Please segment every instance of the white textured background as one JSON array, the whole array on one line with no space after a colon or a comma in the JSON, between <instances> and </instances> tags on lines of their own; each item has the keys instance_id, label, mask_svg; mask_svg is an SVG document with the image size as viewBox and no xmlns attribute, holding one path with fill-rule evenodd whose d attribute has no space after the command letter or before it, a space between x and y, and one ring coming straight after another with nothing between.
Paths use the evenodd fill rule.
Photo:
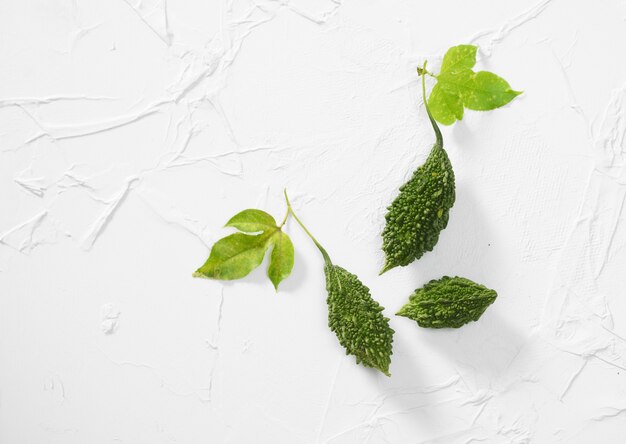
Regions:
<instances>
[{"instance_id":1,"label":"white textured background","mask_svg":"<svg viewBox=\"0 0 626 444\"><path fill-rule=\"evenodd\" d=\"M626 1L477 1L203 0L1 0L0 11L0 443L18 443L560 443L626 443L626 228L623 211L626 188ZM487 113L467 112L464 121L444 130L444 140L457 174L457 200L437 248L417 262L379 277L382 217L396 190L426 156L434 140L421 101L415 67L426 58L435 71L447 47L464 42L480 45L478 68L495 71L525 93L503 109ZM300 214L337 262L357 274L386 308L396 332L390 378L354 364L328 329L321 256L293 222L288 228L297 248L294 273L277 295L261 269L243 281L227 284L190 278L207 257L210 245L228 231L219 229L234 212L254 206L283 216L282 187L287 186ZM479 322L451 331L428 331L393 315L415 288L444 274L463 275L498 290L499 298Z\"/></svg>"}]
</instances>

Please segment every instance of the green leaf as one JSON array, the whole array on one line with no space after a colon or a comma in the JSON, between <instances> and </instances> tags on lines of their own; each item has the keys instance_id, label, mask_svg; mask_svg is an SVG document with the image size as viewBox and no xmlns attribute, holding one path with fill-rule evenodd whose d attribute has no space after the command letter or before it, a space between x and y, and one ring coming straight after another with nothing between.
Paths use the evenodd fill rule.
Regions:
<instances>
[{"instance_id":1,"label":"green leaf","mask_svg":"<svg viewBox=\"0 0 626 444\"><path fill-rule=\"evenodd\" d=\"M431 281L423 287L417 290L411 295L409 300L396 315L406 317L416 321L421 327L432 328L458 328L469 322L478 320L484 312L496 299L498 293L466 278L445 276L440 279Z\"/></svg>"},{"instance_id":2,"label":"green leaf","mask_svg":"<svg viewBox=\"0 0 626 444\"><path fill-rule=\"evenodd\" d=\"M217 241L212 248L209 257L202 267L201 267L194 273L194 277L203 277L222 280L232 280L244 277L261 264L263 260L265 253L271 243L267 241L271 238L267 234L251 235L239 233L235 233Z\"/></svg>"},{"instance_id":3,"label":"green leaf","mask_svg":"<svg viewBox=\"0 0 626 444\"><path fill-rule=\"evenodd\" d=\"M233 227L243 232L249 233L260 232L264 232L268 230L278 228L275 219L269 214L261 210L255 209L246 209L235 215L226 223L225 227Z\"/></svg>"},{"instance_id":4,"label":"green leaf","mask_svg":"<svg viewBox=\"0 0 626 444\"><path fill-rule=\"evenodd\" d=\"M441 73L449 72L450 73L466 70L473 68L476 62L476 57L477 47L473 45L458 45L449 49L444 56L441 68Z\"/></svg>"},{"instance_id":5,"label":"green leaf","mask_svg":"<svg viewBox=\"0 0 626 444\"><path fill-rule=\"evenodd\" d=\"M463 101L465 106L469 109L481 111L493 110L507 104L522 92L512 90L509 84L503 79L495 74L485 71L481 71L474 74L471 82L467 84L466 88L463 93Z\"/></svg>"},{"instance_id":6,"label":"green leaf","mask_svg":"<svg viewBox=\"0 0 626 444\"><path fill-rule=\"evenodd\" d=\"M294 247L288 235L279 230L280 231L275 232L271 240L273 247L270 258L270 262L267 273L269 278L272 282L276 290L278 290L278 284L290 275L294 264Z\"/></svg>"},{"instance_id":7,"label":"green leaf","mask_svg":"<svg viewBox=\"0 0 626 444\"><path fill-rule=\"evenodd\" d=\"M445 125L450 125L456 121L462 119L464 112L463 103L458 93L455 90L449 91L446 86L438 83L434 87L428 100L428 105L435 120Z\"/></svg>"},{"instance_id":8,"label":"green leaf","mask_svg":"<svg viewBox=\"0 0 626 444\"><path fill-rule=\"evenodd\" d=\"M490 72L485 71L475 72L471 69L475 66L477 46L472 45L460 45L451 48L447 51L442 62L441 73L436 76L437 81L428 100L428 106L435 120L445 125L449 125L463 118L463 108L481 111L492 110L504 106L521 93L512 89L504 79Z\"/></svg>"},{"instance_id":9,"label":"green leaf","mask_svg":"<svg viewBox=\"0 0 626 444\"><path fill-rule=\"evenodd\" d=\"M382 314L383 308L371 297L369 289L353 274L338 266L332 264L329 259L325 259L324 269L326 280L329 327L336 335L340 343L346 350L346 354L355 355L357 364L375 368L390 377L389 368L391 359L394 330L389 327L389 319Z\"/></svg>"}]
</instances>

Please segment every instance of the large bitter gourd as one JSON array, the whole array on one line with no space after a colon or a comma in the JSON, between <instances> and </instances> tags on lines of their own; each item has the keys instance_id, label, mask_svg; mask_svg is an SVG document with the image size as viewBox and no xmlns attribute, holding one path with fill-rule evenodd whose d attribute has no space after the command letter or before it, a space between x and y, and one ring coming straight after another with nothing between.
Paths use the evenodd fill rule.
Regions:
<instances>
[{"instance_id":1,"label":"large bitter gourd","mask_svg":"<svg viewBox=\"0 0 626 444\"><path fill-rule=\"evenodd\" d=\"M443 145L442 135L430 112L425 96L424 80L422 75L422 86L425 106L436 136L436 140L426 161L414 173L411 179L400 188L400 192L389 207L385 217L386 224L382 234L383 240L382 248L386 257L381 274L397 266L405 266L422 257L424 253L432 250L438 241L440 232L448 225L449 211L455 202L455 179L451 163Z\"/></svg>"}]
</instances>

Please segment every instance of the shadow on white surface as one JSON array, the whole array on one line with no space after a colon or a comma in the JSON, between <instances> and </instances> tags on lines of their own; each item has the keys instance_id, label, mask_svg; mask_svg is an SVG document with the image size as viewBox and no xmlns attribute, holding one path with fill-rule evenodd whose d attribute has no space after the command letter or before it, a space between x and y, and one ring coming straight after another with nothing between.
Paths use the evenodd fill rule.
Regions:
<instances>
[{"instance_id":1,"label":"shadow on white surface","mask_svg":"<svg viewBox=\"0 0 626 444\"><path fill-rule=\"evenodd\" d=\"M496 290L498 294L496 301L489 307L478 321L469 323L458 329L423 329L418 327L421 337L429 342L433 349L440 351L451 359L453 363L459 362L485 377L498 377L499 373L504 371L521 349L525 338L500 314L505 312L510 295L501 292L497 286L502 260L507 253L499 250L498 245L497 231L493 229L496 222L489 217L475 192L462 181L457 184L457 199L452 211L449 225L441 234L440 241L433 251L425 255L422 261L417 261L418 276L415 280L417 288L432 279L438 279L445 275L466 277Z\"/></svg>"},{"instance_id":2,"label":"shadow on white surface","mask_svg":"<svg viewBox=\"0 0 626 444\"><path fill-rule=\"evenodd\" d=\"M301 252L296 247L294 254L294 266L291 275L282 282L279 287L279 292L294 293L302 288L306 285L306 281L310 266L311 268L316 266L307 262L306 262ZM321 270L313 270L321 274Z\"/></svg>"}]
</instances>

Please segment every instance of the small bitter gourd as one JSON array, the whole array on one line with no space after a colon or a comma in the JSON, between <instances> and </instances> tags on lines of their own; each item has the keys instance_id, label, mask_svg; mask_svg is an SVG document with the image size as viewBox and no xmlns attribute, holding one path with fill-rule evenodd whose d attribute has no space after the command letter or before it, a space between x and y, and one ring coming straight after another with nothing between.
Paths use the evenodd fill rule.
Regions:
<instances>
[{"instance_id":1,"label":"small bitter gourd","mask_svg":"<svg viewBox=\"0 0 626 444\"><path fill-rule=\"evenodd\" d=\"M448 225L449 212L455 202L455 179L452 166L444 147L441 133L429 110L425 94L424 76L422 74L422 88L425 106L436 136L436 140L426 161L414 173L411 179L400 188L400 192L389 207L385 217L386 224L382 234L383 240L382 248L386 257L381 274L397 266L405 266L418 259L426 252L431 251L438 241L440 232Z\"/></svg>"},{"instance_id":2,"label":"small bitter gourd","mask_svg":"<svg viewBox=\"0 0 626 444\"><path fill-rule=\"evenodd\" d=\"M414 320L422 327L433 328L458 328L471 321L477 321L488 307L496 300L497 292L463 277L451 277L445 276L438 280L432 280L423 287L417 290L410 296L409 300L400 310L397 314Z\"/></svg>"}]
</instances>

